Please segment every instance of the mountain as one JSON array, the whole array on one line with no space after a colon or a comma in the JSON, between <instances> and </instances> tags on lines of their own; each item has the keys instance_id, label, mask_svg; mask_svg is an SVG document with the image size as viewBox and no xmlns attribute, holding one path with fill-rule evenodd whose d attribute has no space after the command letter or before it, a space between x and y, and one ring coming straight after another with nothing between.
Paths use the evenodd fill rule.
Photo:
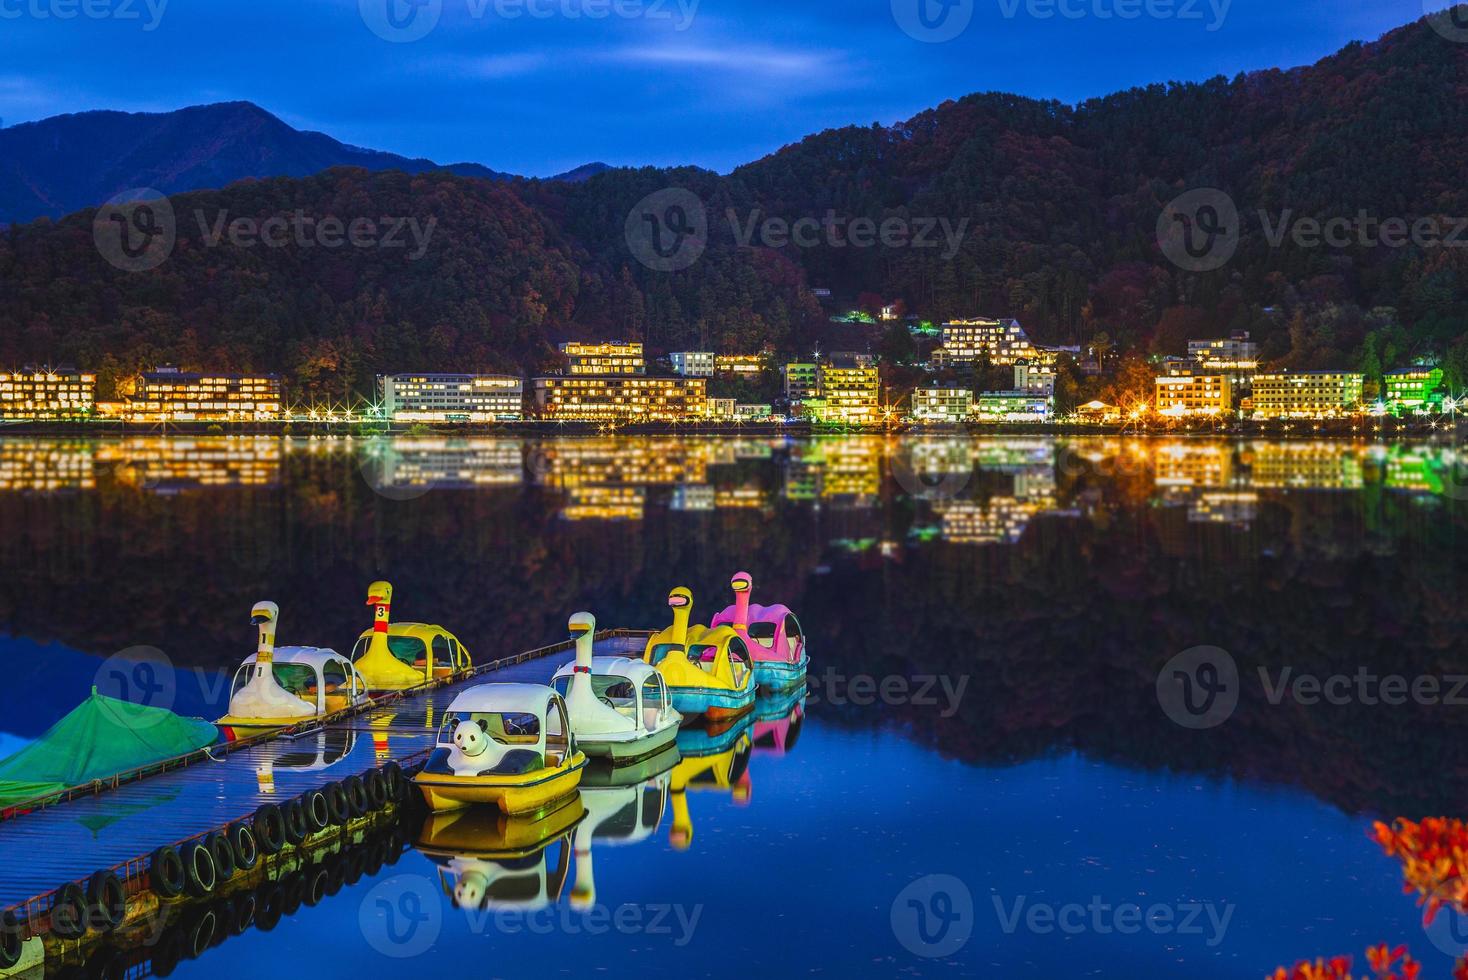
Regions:
<instances>
[{"instance_id":1,"label":"mountain","mask_svg":"<svg viewBox=\"0 0 1468 980\"><path fill-rule=\"evenodd\" d=\"M0 129L0 225L62 215L100 204L125 191L147 187L165 194L225 186L244 178L304 177L339 165L417 173L441 170L462 176L498 180L511 177L472 162L447 165L347 145L321 133L295 130L267 111L246 101L187 108L160 114L100 111L61 116ZM591 163L554 179L581 180L607 167Z\"/></svg>"},{"instance_id":2,"label":"mountain","mask_svg":"<svg viewBox=\"0 0 1468 980\"><path fill-rule=\"evenodd\" d=\"M580 166L570 171L554 176L549 180L573 183L578 183L588 180L592 177L611 169L609 165L599 162L595 162Z\"/></svg>"},{"instance_id":3,"label":"mountain","mask_svg":"<svg viewBox=\"0 0 1468 980\"><path fill-rule=\"evenodd\" d=\"M307 390L370 392L373 370L543 365L555 336L633 335L660 349L807 351L832 326L809 292L813 283L865 304L898 299L927 319L980 315L1017 317L1039 341L1094 344L1143 353L1179 353L1188 338L1248 329L1271 361L1295 368L1355 367L1372 376L1422 357L1441 357L1453 384L1468 388L1468 212L1468 51L1425 19L1302 68L1134 89L1073 106L1001 93L970 94L892 126L849 127L817 134L723 176L694 168L601 169L561 181L485 181L443 173L375 173L339 167L309 177L247 182L173 200L180 222L178 250L151 273L122 273L102 261L92 240L92 212L14 228L0 238L0 282L12 288L0 310L0 362L72 360L115 372L156 361L277 369ZM322 217L399 215L437 224L435 238L418 263L371 250L200 246L219 215L265 219L295 210ZM628 239L629 217L647 196L672 189L691 192L708 216L707 251L690 267L667 273L638 260ZM1210 187L1227 196L1236 213L1234 254L1206 270L1169 259L1157 234L1169 201ZM855 222L879 228L895 221L953 231L925 248L899 240L853 247ZM838 229L798 242L760 230L765 220L821 222L832 212ZM1382 228L1437 226L1445 240L1382 241ZM162 132L121 157L179 159ZM1300 221L1341 223L1347 236L1328 245ZM263 127L258 110L232 109ZM122 178L96 178L94 194Z\"/></svg>"}]
</instances>

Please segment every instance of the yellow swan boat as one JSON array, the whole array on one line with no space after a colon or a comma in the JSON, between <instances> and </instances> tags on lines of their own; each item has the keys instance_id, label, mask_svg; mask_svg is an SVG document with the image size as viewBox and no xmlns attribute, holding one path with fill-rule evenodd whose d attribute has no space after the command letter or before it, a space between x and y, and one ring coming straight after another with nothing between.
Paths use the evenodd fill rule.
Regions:
<instances>
[{"instance_id":1,"label":"yellow swan boat","mask_svg":"<svg viewBox=\"0 0 1468 980\"><path fill-rule=\"evenodd\" d=\"M419 623L391 623L392 584L379 580L370 586L366 604L374 608L374 622L372 628L363 632L357 642L353 657L356 667L373 691L400 691L416 687L436 679L456 676L472 669L472 662L467 652L455 636L439 626Z\"/></svg>"},{"instance_id":2,"label":"yellow swan boat","mask_svg":"<svg viewBox=\"0 0 1468 980\"><path fill-rule=\"evenodd\" d=\"M730 627L689 627L694 597L687 587L677 587L669 594L668 605L673 611L673 624L649 638L643 659L658 669L666 682L675 709L685 717L702 716L714 721L737 717L752 709L757 692L752 658L742 637Z\"/></svg>"},{"instance_id":3,"label":"yellow swan boat","mask_svg":"<svg viewBox=\"0 0 1468 980\"><path fill-rule=\"evenodd\" d=\"M477 804L496 804L503 813L513 815L542 813L577 791L587 760L571 733L565 702L553 688L532 684L485 684L471 688L454 699L444 717L436 747L414 780L431 811L443 812Z\"/></svg>"}]
</instances>

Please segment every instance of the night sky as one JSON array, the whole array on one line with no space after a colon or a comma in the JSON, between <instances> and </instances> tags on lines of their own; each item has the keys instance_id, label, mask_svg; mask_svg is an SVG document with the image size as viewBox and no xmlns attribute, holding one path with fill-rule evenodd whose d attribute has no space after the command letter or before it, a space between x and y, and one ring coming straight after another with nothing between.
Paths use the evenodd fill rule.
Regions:
<instances>
[{"instance_id":1,"label":"night sky","mask_svg":"<svg viewBox=\"0 0 1468 980\"><path fill-rule=\"evenodd\" d=\"M621 166L694 164L725 171L829 126L895 122L942 101L976 91L1001 90L1074 102L1138 84L1309 63L1356 39L1368 40L1423 15L1421 0L910 0L0 0L0 116L6 125L95 108L156 112L213 101L252 100L299 128L321 130L347 142L445 162L474 161L505 171L543 177L594 159Z\"/></svg>"}]
</instances>

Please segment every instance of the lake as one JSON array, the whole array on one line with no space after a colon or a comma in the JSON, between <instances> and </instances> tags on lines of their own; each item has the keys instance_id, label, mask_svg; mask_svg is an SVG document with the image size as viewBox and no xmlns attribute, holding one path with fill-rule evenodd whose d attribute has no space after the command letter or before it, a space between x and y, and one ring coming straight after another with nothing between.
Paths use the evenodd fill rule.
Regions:
<instances>
[{"instance_id":1,"label":"lake","mask_svg":"<svg viewBox=\"0 0 1468 980\"><path fill-rule=\"evenodd\" d=\"M1406 942L1431 976L1445 976L1468 931L1445 916L1427 930L1398 864L1368 837L1374 820L1464 815L1468 602L1468 454L1447 442L931 436L880 437L318 438L0 438L0 655L6 666L0 755L21 748L87 695L109 657L153 648L176 669L176 711L213 718L222 712L226 677L255 646L248 610L262 598L280 603L279 642L349 648L371 619L363 598L375 578L394 583L394 617L444 624L482 661L565 640L568 615L585 608L605 627L662 628L669 588L692 587L697 622L727 605L732 572L752 572L756 602L785 602L799 614L814 658L806 697L763 700L756 715L725 733L684 732L681 762L605 778L544 828L549 843L494 859L495 821L414 828L402 856L271 922L248 923L166 968L178 977L237 976L241 963L322 976L401 970L452 976L626 975L1261 976L1278 965ZM557 659L516 667L518 678L547 681Z\"/></svg>"}]
</instances>

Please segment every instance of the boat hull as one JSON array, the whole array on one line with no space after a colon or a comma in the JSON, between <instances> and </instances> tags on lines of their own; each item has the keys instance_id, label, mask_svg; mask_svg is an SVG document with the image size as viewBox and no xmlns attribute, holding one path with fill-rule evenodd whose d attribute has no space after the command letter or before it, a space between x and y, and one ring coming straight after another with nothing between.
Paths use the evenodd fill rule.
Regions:
<instances>
[{"instance_id":1,"label":"boat hull","mask_svg":"<svg viewBox=\"0 0 1468 980\"><path fill-rule=\"evenodd\" d=\"M639 739L623 740L578 737L577 747L589 757L609 760L615 764L632 763L660 753L676 741L679 728L678 724L670 724Z\"/></svg>"},{"instance_id":2,"label":"boat hull","mask_svg":"<svg viewBox=\"0 0 1468 980\"><path fill-rule=\"evenodd\" d=\"M554 769L544 769L522 775L461 776L420 772L414 780L427 805L433 812L440 813L475 805L496 805L505 815L531 815L547 811L577 790L586 764L585 753L577 752L569 761Z\"/></svg>"},{"instance_id":3,"label":"boat hull","mask_svg":"<svg viewBox=\"0 0 1468 980\"><path fill-rule=\"evenodd\" d=\"M761 687L771 691L787 691L805 684L807 679L809 658L804 656L796 664L783 661L763 661L758 659L754 660L754 673L757 684Z\"/></svg>"},{"instance_id":4,"label":"boat hull","mask_svg":"<svg viewBox=\"0 0 1468 980\"><path fill-rule=\"evenodd\" d=\"M736 718L750 711L754 703L757 689L752 676L745 688L737 691L718 688L690 688L670 687L669 691L673 706L686 718L701 716L713 720Z\"/></svg>"}]
</instances>

